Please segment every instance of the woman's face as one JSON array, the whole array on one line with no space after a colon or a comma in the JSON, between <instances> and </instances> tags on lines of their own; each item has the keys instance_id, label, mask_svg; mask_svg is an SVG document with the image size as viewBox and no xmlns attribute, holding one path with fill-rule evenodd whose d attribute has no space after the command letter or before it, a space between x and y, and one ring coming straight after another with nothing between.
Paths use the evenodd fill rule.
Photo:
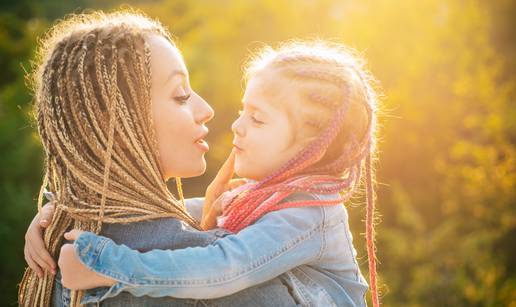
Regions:
<instances>
[{"instance_id":1,"label":"woman's face","mask_svg":"<svg viewBox=\"0 0 516 307\"><path fill-rule=\"evenodd\" d=\"M152 112L160 162L164 179L167 180L172 177L191 177L198 176L204 173L206 168L205 154L209 149L208 145L204 139L209 131L205 125L214 115L213 109L197 94L191 88L189 82L189 75L181 55L175 46L163 37L158 35L152 35L147 38L151 53L151 72L152 76L151 85Z\"/></svg>"}]
</instances>

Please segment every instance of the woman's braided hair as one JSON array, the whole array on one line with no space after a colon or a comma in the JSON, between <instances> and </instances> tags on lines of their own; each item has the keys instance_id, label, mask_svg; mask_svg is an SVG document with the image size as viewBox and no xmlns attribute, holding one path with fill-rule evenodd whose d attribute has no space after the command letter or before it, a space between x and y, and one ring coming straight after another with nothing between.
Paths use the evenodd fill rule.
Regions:
<instances>
[{"instance_id":1,"label":"woman's braided hair","mask_svg":"<svg viewBox=\"0 0 516 307\"><path fill-rule=\"evenodd\" d=\"M94 12L70 16L56 24L41 41L35 69L32 78L35 97L35 115L46 158L45 175L42 190L47 188L54 193L56 200L56 209L51 225L45 230L44 241L51 255L56 258L63 243L63 234L71 227L99 233L102 223L125 223L167 217L176 217L198 228L197 223L187 212L183 204L170 193L162 176L154 131L150 93L151 76L149 47L146 42L146 35L161 35L173 43L170 35L161 24L139 13L131 11L120 11L113 13ZM50 306L54 277L48 273L41 280L29 267L25 273L19 288L19 303L23 306ZM78 305L81 296L79 292L73 292L71 305ZM40 194L37 208L41 208L42 198Z\"/></svg>"},{"instance_id":2,"label":"woman's braided hair","mask_svg":"<svg viewBox=\"0 0 516 307\"><path fill-rule=\"evenodd\" d=\"M300 133L313 134L316 138L312 142L278 170L254 184L250 184L238 190L238 194L225 206L223 227L231 231L237 232L254 222L268 212L290 207L326 205L335 205L335 201L304 201L289 203L281 202L289 195L296 192L323 194L341 193L341 201L346 201L353 195L360 183L363 168L365 168L365 181L367 205L366 216L366 235L373 306L379 306L376 282L376 267L374 233L374 220L373 159L376 153L377 105L376 81L365 67L365 61L353 50L343 45L319 41L294 41L285 43L276 49L267 47L250 60L246 68L247 79L262 75L266 78L272 74L284 79L293 100L282 102L288 104L286 109Z\"/></svg>"}]
</instances>

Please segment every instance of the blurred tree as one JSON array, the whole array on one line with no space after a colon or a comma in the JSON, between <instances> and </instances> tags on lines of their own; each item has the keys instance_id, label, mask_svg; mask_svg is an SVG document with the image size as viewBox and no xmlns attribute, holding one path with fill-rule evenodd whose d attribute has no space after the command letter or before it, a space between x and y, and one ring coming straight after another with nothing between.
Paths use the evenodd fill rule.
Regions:
<instances>
[{"instance_id":1,"label":"blurred tree","mask_svg":"<svg viewBox=\"0 0 516 307\"><path fill-rule=\"evenodd\" d=\"M513 19L516 12L515 2L508 0L484 2L472 0L436 1L381 0L349 1L326 0L200 1L158 0L131 2L136 6L165 23L176 37L190 72L192 85L215 109L216 117L209 125L211 150L208 154L208 170L205 176L186 180L186 193L190 196L200 196L230 150L232 136L229 126L237 115L243 90L242 66L249 54L264 44L275 44L286 39L318 37L343 42L364 52L374 73L381 82L386 96L382 108L378 172L378 208L382 221L378 226L378 249L380 281L385 306L516 306L516 186L516 120L516 67ZM23 68L27 69L36 37L55 19L83 8L107 8L116 6L118 1L54 1L32 2L22 1L0 5L0 64L3 70L0 80L0 190L2 196L0 238L9 248L1 256L1 301L16 304L16 289L23 267L23 233L35 211L35 199L41 179L41 150L35 130L29 119L30 95L23 83ZM357 196L349 205L350 219L361 266L366 276L367 263L363 233L363 199Z\"/></svg>"}]
</instances>

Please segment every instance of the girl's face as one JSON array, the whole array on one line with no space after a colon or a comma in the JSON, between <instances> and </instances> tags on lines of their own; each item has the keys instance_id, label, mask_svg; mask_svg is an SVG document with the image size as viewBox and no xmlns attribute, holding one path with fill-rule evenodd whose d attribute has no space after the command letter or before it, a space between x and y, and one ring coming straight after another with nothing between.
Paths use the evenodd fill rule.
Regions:
<instances>
[{"instance_id":1,"label":"girl's face","mask_svg":"<svg viewBox=\"0 0 516 307\"><path fill-rule=\"evenodd\" d=\"M288 85L273 73L256 75L249 80L243 99L243 109L237 119L232 126L234 137L233 144L236 152L235 163L235 171L238 176L256 180L263 179L277 170L297 154L303 148L307 145L310 138L296 136L295 128L287 111L291 104L291 100L296 99L294 94L288 93Z\"/></svg>"},{"instance_id":2,"label":"girl's face","mask_svg":"<svg viewBox=\"0 0 516 307\"><path fill-rule=\"evenodd\" d=\"M197 94L191 88L189 82L189 75L181 55L177 49L163 37L158 35L152 35L147 38L151 53L151 72L152 76L151 85L152 112L160 162L164 179L167 180L172 177L192 177L204 174L206 167L204 156L209 149L208 145L204 139L209 131L205 125L214 115L213 109Z\"/></svg>"}]
</instances>

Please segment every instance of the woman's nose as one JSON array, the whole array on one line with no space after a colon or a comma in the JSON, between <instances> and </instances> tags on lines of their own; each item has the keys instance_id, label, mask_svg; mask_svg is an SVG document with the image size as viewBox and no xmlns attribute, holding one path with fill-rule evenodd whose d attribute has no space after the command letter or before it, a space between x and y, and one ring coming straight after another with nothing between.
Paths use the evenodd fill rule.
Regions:
<instances>
[{"instance_id":1,"label":"woman's nose","mask_svg":"<svg viewBox=\"0 0 516 307\"><path fill-rule=\"evenodd\" d=\"M231 127L233 133L238 136L240 137L244 137L245 135L245 130L242 123L242 116L239 116L233 123Z\"/></svg>"},{"instance_id":2,"label":"woman's nose","mask_svg":"<svg viewBox=\"0 0 516 307\"><path fill-rule=\"evenodd\" d=\"M204 124L212 119L214 115L214 111L213 109L203 98L196 94L198 98L198 107L196 111L196 122L200 124Z\"/></svg>"}]
</instances>

